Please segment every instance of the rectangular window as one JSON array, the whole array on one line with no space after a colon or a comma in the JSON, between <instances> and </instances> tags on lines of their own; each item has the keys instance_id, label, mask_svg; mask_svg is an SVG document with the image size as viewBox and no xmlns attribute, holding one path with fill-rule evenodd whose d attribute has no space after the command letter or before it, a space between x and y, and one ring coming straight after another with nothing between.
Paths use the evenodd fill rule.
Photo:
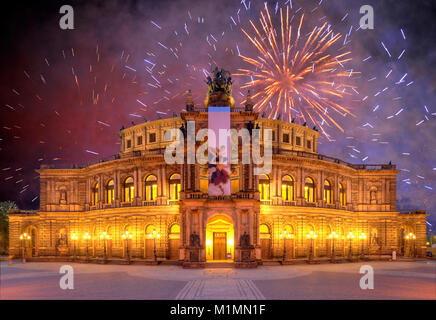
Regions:
<instances>
[{"instance_id":1,"label":"rectangular window","mask_svg":"<svg viewBox=\"0 0 436 320\"><path fill-rule=\"evenodd\" d=\"M297 146L301 146L301 137L296 137L296 144Z\"/></svg>"},{"instance_id":2,"label":"rectangular window","mask_svg":"<svg viewBox=\"0 0 436 320\"><path fill-rule=\"evenodd\" d=\"M156 133L150 133L149 136L149 143L153 143L156 142Z\"/></svg>"},{"instance_id":3,"label":"rectangular window","mask_svg":"<svg viewBox=\"0 0 436 320\"><path fill-rule=\"evenodd\" d=\"M137 139L137 143L138 145L142 145L142 136L138 136Z\"/></svg>"},{"instance_id":4,"label":"rectangular window","mask_svg":"<svg viewBox=\"0 0 436 320\"><path fill-rule=\"evenodd\" d=\"M283 142L285 143L289 143L289 134L288 133L284 133L283 136Z\"/></svg>"},{"instance_id":5,"label":"rectangular window","mask_svg":"<svg viewBox=\"0 0 436 320\"><path fill-rule=\"evenodd\" d=\"M309 139L307 142L307 148L310 149L311 149L311 142Z\"/></svg>"},{"instance_id":6,"label":"rectangular window","mask_svg":"<svg viewBox=\"0 0 436 320\"><path fill-rule=\"evenodd\" d=\"M272 141L275 141L275 131L272 131Z\"/></svg>"},{"instance_id":7,"label":"rectangular window","mask_svg":"<svg viewBox=\"0 0 436 320\"><path fill-rule=\"evenodd\" d=\"M127 140L127 148L131 148L131 140Z\"/></svg>"}]
</instances>

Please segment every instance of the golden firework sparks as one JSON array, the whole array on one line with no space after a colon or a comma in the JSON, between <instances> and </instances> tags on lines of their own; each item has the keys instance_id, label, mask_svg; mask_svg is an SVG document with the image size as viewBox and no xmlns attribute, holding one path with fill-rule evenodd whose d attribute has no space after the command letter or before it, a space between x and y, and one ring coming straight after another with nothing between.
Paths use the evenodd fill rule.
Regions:
<instances>
[{"instance_id":1,"label":"golden firework sparks","mask_svg":"<svg viewBox=\"0 0 436 320\"><path fill-rule=\"evenodd\" d=\"M239 55L243 60L255 68L253 70L239 68L238 76L248 77L242 88L252 87L257 89L257 93L253 95L253 98L259 97L255 107L260 112L266 112L271 117L275 117L279 114L288 115L289 120L293 118L291 110L300 116L305 122L309 120L321 129L324 134L329 137L324 129L324 125L331 126L332 124L343 132L342 126L329 114L330 110L343 116L347 114L353 115L350 110L339 102L344 96L351 94L346 90L354 87L346 82L355 72L345 69L344 63L351 61L350 51L335 55L329 53L331 47L341 38L341 34L334 34L327 23L314 27L304 41L301 33L304 17L303 13L300 18L295 32L290 24L290 14L289 6L286 7L285 18L281 7L280 12L280 28L279 32L275 29L266 2L265 10L260 12L260 29L250 20L254 32L251 36L244 28L242 31L259 52L256 58Z\"/></svg>"}]
</instances>

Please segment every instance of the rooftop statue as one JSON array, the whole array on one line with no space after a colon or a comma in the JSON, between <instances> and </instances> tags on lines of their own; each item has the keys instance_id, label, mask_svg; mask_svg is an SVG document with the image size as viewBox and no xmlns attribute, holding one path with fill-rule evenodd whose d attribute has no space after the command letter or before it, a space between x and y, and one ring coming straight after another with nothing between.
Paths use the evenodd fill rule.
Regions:
<instances>
[{"instance_id":1,"label":"rooftop statue","mask_svg":"<svg viewBox=\"0 0 436 320\"><path fill-rule=\"evenodd\" d=\"M214 67L216 68L211 72L211 76L206 77L206 83L208 87L208 94L205 103L206 106L212 105L219 106L234 106L234 100L232 96L232 92L231 88L233 83L230 74L230 72L223 69L218 69L218 67ZM211 95L213 97L211 100Z\"/></svg>"}]
</instances>

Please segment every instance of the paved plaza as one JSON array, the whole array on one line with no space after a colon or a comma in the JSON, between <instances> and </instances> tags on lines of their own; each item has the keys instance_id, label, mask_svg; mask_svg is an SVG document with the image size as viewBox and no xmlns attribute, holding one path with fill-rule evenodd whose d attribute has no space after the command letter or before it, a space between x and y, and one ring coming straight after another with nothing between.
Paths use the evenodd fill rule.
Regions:
<instances>
[{"instance_id":1,"label":"paved plaza","mask_svg":"<svg viewBox=\"0 0 436 320\"><path fill-rule=\"evenodd\" d=\"M436 261L424 260L412 262L387 262L377 261L336 264L269 266L261 266L255 269L216 268L196 269L184 269L178 266L110 265L49 262L34 262L23 264L16 259L12 265L8 265L7 261L1 261L1 278L0 299L170 299L182 300L211 299L230 299L234 300L255 299L436 299ZM374 290L362 290L359 284L362 276L359 272L361 265L370 265L374 271ZM60 288L60 280L63 275L58 272L63 265L71 265L74 271L74 290L64 290Z\"/></svg>"}]
</instances>

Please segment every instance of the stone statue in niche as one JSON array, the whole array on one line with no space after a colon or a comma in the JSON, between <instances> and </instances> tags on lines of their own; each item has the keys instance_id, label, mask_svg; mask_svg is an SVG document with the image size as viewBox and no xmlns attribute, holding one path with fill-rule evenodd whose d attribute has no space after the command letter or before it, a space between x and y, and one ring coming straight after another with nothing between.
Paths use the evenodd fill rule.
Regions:
<instances>
[{"instance_id":1,"label":"stone statue in niche","mask_svg":"<svg viewBox=\"0 0 436 320\"><path fill-rule=\"evenodd\" d=\"M244 230L244 235L243 233L240 237L240 246L243 248L248 248L250 245L250 235L245 231Z\"/></svg>"},{"instance_id":2,"label":"stone statue in niche","mask_svg":"<svg viewBox=\"0 0 436 320\"><path fill-rule=\"evenodd\" d=\"M199 248L200 246L200 236L194 231L190 236L190 246L192 247Z\"/></svg>"},{"instance_id":3,"label":"stone statue in niche","mask_svg":"<svg viewBox=\"0 0 436 320\"><path fill-rule=\"evenodd\" d=\"M67 233L65 229L61 229L58 236L57 242L57 246L68 246L68 237Z\"/></svg>"},{"instance_id":4,"label":"stone statue in niche","mask_svg":"<svg viewBox=\"0 0 436 320\"><path fill-rule=\"evenodd\" d=\"M377 194L377 190L374 188L373 187L370 191L370 204L377 204L377 198L376 200Z\"/></svg>"},{"instance_id":5,"label":"stone statue in niche","mask_svg":"<svg viewBox=\"0 0 436 320\"><path fill-rule=\"evenodd\" d=\"M378 229L374 228L371 230L370 239L370 243L371 245L375 245L379 243L378 242L377 230Z\"/></svg>"},{"instance_id":6,"label":"stone statue in niche","mask_svg":"<svg viewBox=\"0 0 436 320\"><path fill-rule=\"evenodd\" d=\"M59 255L63 256L68 255L68 234L66 230L67 229L61 229L58 234L55 245L56 253L58 255Z\"/></svg>"},{"instance_id":7,"label":"stone statue in niche","mask_svg":"<svg viewBox=\"0 0 436 320\"><path fill-rule=\"evenodd\" d=\"M62 204L66 204L67 202L67 191L63 189L61 190L60 191L60 199L59 203Z\"/></svg>"}]
</instances>

